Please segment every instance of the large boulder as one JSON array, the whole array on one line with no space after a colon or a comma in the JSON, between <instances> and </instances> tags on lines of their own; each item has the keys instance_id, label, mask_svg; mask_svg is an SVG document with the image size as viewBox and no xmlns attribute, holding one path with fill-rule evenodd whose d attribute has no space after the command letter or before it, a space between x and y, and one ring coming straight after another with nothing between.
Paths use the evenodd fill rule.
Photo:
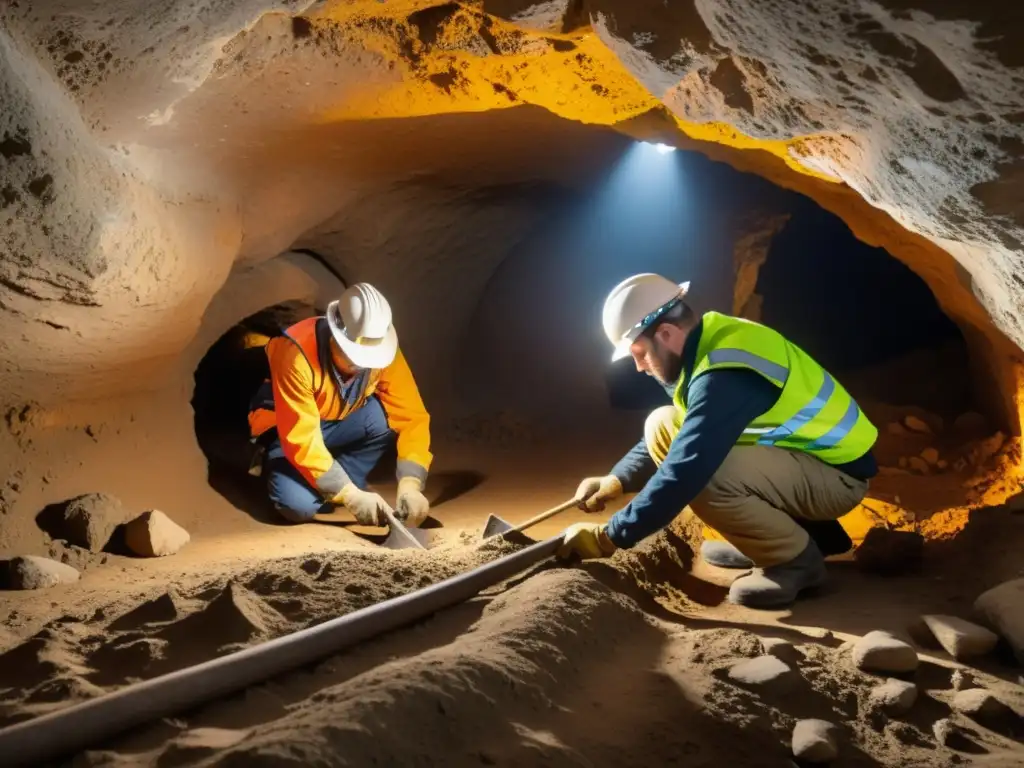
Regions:
<instances>
[{"instance_id":1,"label":"large boulder","mask_svg":"<svg viewBox=\"0 0 1024 768\"><path fill-rule=\"evenodd\" d=\"M985 592L976 599L974 607L978 614L1006 640L1013 650L1019 662L1024 664L1024 578L1006 582Z\"/></svg>"},{"instance_id":2,"label":"large boulder","mask_svg":"<svg viewBox=\"0 0 1024 768\"><path fill-rule=\"evenodd\" d=\"M94 553L100 553L110 540L115 529L126 521L127 514L120 500L113 496L103 493L92 493L73 498L64 506L59 518L52 523L49 531L54 538L63 540Z\"/></svg>"},{"instance_id":3,"label":"large boulder","mask_svg":"<svg viewBox=\"0 0 1024 768\"><path fill-rule=\"evenodd\" d=\"M190 534L159 510L149 510L127 524L125 531L125 540L129 549L137 555L145 557L161 557L175 554L190 541Z\"/></svg>"}]
</instances>

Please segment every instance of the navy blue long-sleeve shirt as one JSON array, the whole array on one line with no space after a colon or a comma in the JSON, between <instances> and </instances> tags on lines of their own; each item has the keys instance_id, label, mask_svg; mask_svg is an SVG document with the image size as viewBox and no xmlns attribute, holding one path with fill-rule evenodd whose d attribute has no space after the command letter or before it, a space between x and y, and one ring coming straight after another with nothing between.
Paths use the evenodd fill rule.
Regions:
<instances>
[{"instance_id":1,"label":"navy blue long-sleeve shirt","mask_svg":"<svg viewBox=\"0 0 1024 768\"><path fill-rule=\"evenodd\" d=\"M660 467L656 466L642 438L610 471L621 481L625 492L640 491L634 499L610 519L607 530L608 536L617 546L627 548L668 525L705 487L749 424L776 404L782 390L754 371L746 369L720 369L703 373L690 383L687 396L687 412L682 426ZM865 480L877 474L877 466L871 450L860 458L835 467L856 479ZM702 326L698 324L689 334L683 352L683 375L688 376L693 366Z\"/></svg>"}]
</instances>

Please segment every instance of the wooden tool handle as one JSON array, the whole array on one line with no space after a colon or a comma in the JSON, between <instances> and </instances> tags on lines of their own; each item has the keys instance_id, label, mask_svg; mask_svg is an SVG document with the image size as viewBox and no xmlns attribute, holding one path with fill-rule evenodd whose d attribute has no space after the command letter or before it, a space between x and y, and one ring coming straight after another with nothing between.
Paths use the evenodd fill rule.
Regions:
<instances>
[{"instance_id":1,"label":"wooden tool handle","mask_svg":"<svg viewBox=\"0 0 1024 768\"><path fill-rule=\"evenodd\" d=\"M579 501L575 498L569 500L558 506L543 512L519 524L504 532L505 535L522 531L554 516L577 506Z\"/></svg>"}]
</instances>

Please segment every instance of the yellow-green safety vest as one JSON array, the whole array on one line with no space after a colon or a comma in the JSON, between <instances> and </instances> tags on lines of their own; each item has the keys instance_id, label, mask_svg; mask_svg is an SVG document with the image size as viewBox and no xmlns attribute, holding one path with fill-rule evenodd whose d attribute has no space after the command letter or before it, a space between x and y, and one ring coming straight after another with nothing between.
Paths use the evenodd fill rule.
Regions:
<instances>
[{"instance_id":1,"label":"yellow-green safety vest","mask_svg":"<svg viewBox=\"0 0 1024 768\"><path fill-rule=\"evenodd\" d=\"M694 379L709 370L742 368L755 371L782 389L779 398L773 407L749 423L736 445L762 445L802 451L833 465L843 464L863 456L874 445L878 431L842 386L809 355L778 332L761 324L715 312L703 314L701 335L692 371L688 378L683 372L676 386L673 401L680 413L679 423L685 418L687 388Z\"/></svg>"}]
</instances>

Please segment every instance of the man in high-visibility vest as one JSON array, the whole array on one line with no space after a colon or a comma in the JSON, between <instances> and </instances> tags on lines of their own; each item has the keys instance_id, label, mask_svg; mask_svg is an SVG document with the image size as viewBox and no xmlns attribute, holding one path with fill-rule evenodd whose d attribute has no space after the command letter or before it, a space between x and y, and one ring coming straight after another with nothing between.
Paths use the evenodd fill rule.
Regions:
<instances>
[{"instance_id":1,"label":"man in high-visibility vest","mask_svg":"<svg viewBox=\"0 0 1024 768\"><path fill-rule=\"evenodd\" d=\"M399 348L390 306L382 294L369 283L354 284L326 308L326 315L299 321L265 346L271 374L250 403L249 423L252 439L266 450L261 472L266 476L269 495L279 513L290 522L304 522L337 506L344 506L364 525L381 525L383 509L392 510L380 495L366 489L366 478L396 436L398 489L394 514L409 525L417 526L428 516L429 504L422 491L432 460L430 449L430 420L410 369Z\"/></svg>"},{"instance_id":2,"label":"man in high-visibility vest","mask_svg":"<svg viewBox=\"0 0 1024 768\"><path fill-rule=\"evenodd\" d=\"M688 505L706 526L701 556L712 565L753 570L732 582L728 599L744 606L768 608L788 605L804 590L820 586L827 576L823 557L847 551L852 543L837 520L860 504L877 469L871 450L878 432L844 388L810 356L779 333L761 324L714 312L698 315L686 301L689 283L677 284L662 276L645 272L622 281L607 297L602 314L605 333L616 349L612 359L632 356L638 370L653 376L669 393L674 404L657 409L646 420L644 437L606 476L583 479L575 496L583 509L597 511L625 492L640 492L605 524L581 523L567 528L560 556L609 557L617 548L628 548L667 525Z\"/></svg>"}]
</instances>

